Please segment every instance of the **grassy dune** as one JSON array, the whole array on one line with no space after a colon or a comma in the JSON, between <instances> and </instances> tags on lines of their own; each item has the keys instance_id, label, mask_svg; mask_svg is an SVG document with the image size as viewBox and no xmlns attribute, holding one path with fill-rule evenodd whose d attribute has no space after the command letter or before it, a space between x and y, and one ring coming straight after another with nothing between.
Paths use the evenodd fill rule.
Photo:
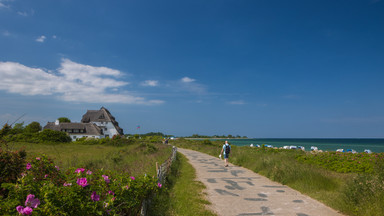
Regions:
<instances>
[{"instance_id":1,"label":"grassy dune","mask_svg":"<svg viewBox=\"0 0 384 216\"><path fill-rule=\"evenodd\" d=\"M104 145L86 145L75 143L46 144L30 143L9 143L8 146L12 149L17 149L24 148L27 152L27 158L31 158L38 157L44 154L51 158L62 168L77 167L85 167L89 169L94 169L115 170L123 172L127 172L133 175L140 175L145 174L152 175L156 175L156 162L162 163L164 161L171 155L171 147L161 144L151 144L135 143L119 147Z\"/></svg>"},{"instance_id":2,"label":"grassy dune","mask_svg":"<svg viewBox=\"0 0 384 216\"><path fill-rule=\"evenodd\" d=\"M243 147L232 146L230 158L230 162L237 165L242 166L267 177L273 180L289 186L322 202L331 207L348 215L384 215L384 165L383 161L377 160L373 173L339 173L315 164L310 164L297 160L298 157L305 156L306 152L292 150ZM171 144L181 147L199 151L217 157L221 150L223 142L219 141L206 141L186 140L183 139L172 142Z\"/></svg>"}]
</instances>

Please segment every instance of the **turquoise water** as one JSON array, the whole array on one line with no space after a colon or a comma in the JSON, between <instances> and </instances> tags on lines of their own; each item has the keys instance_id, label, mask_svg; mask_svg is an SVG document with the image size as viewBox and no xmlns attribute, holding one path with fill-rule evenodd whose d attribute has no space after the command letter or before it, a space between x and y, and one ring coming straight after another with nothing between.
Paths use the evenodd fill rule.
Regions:
<instances>
[{"instance_id":1,"label":"turquoise water","mask_svg":"<svg viewBox=\"0 0 384 216\"><path fill-rule=\"evenodd\" d=\"M262 144L269 145L275 147L292 146L290 145L299 146L304 146L306 151L310 151L311 146L316 146L319 150L328 151L335 151L338 149L353 149L358 152L362 152L366 149L369 149L373 152L384 152L384 139L230 139L228 140L232 145L243 146L248 146L251 144L255 145L257 144L261 146Z\"/></svg>"}]
</instances>

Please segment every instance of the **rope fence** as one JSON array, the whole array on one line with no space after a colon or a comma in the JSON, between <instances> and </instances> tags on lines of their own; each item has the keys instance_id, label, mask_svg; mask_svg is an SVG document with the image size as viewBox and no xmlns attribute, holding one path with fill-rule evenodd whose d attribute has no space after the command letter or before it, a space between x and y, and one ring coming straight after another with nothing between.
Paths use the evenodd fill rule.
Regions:
<instances>
[{"instance_id":1,"label":"rope fence","mask_svg":"<svg viewBox=\"0 0 384 216\"><path fill-rule=\"evenodd\" d=\"M171 155L164 163L159 166L157 162L156 161L156 166L158 183L163 184L166 178L170 171L170 168L173 162L176 158L177 152L177 147L173 146L172 149L172 153ZM146 216L147 214L147 208L151 201L150 199L146 199L148 200L144 200L142 204L141 214L140 215L142 216Z\"/></svg>"}]
</instances>

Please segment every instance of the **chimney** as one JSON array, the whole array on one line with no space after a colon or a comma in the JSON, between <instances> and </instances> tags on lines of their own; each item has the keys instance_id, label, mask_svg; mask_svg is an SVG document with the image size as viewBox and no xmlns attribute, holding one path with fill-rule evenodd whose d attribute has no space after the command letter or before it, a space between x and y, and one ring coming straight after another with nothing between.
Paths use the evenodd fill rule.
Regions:
<instances>
[{"instance_id":1,"label":"chimney","mask_svg":"<svg viewBox=\"0 0 384 216\"><path fill-rule=\"evenodd\" d=\"M60 123L58 119L55 121L55 125L59 125L59 123Z\"/></svg>"}]
</instances>

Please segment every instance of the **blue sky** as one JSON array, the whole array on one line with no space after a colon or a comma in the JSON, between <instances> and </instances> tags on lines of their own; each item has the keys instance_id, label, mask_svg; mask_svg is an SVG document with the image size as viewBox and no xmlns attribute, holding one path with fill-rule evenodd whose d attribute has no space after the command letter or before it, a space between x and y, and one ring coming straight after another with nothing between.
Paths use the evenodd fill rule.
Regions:
<instances>
[{"instance_id":1,"label":"blue sky","mask_svg":"<svg viewBox=\"0 0 384 216\"><path fill-rule=\"evenodd\" d=\"M94 110L104 106L110 110L126 133L160 132L182 136L195 134L214 135L229 134L260 138L384 138L384 0L333 0L295 1L275 0L113 1L36 0L32 1L10 0L0 0L0 123L13 122L21 115L26 114L21 120L25 122L38 121L43 125L63 116L78 122L87 109Z\"/></svg>"}]
</instances>

